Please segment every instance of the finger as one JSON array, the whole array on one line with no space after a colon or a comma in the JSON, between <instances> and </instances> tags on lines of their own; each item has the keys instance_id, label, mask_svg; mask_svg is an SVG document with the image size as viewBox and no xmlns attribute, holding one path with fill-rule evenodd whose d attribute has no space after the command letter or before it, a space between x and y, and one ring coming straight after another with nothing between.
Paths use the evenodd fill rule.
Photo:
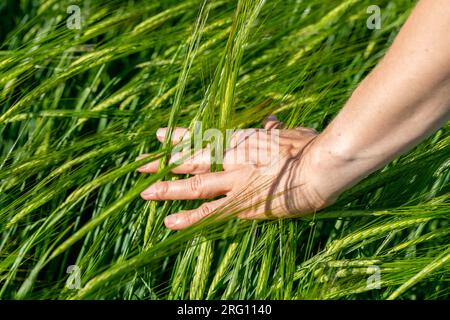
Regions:
<instances>
[{"instance_id":1,"label":"finger","mask_svg":"<svg viewBox=\"0 0 450 320\"><path fill-rule=\"evenodd\" d=\"M158 171L160 160L159 159L148 163L138 168L137 171L143 173L154 173ZM139 160L145 158L145 156L143 154L141 158L137 160Z\"/></svg>"},{"instance_id":2,"label":"finger","mask_svg":"<svg viewBox=\"0 0 450 320\"><path fill-rule=\"evenodd\" d=\"M193 210L189 210L184 212L170 215L165 218L164 222L167 228L174 230L179 230L184 229L198 222L214 213L218 209L222 207L227 203L228 199L226 197L215 201L209 202L203 204L198 208Z\"/></svg>"},{"instance_id":3,"label":"finger","mask_svg":"<svg viewBox=\"0 0 450 320\"><path fill-rule=\"evenodd\" d=\"M173 144L175 145L184 140L189 139L189 130L185 128L182 128L178 127L173 130L171 139ZM159 128L156 133L157 138L162 144L165 140L165 137L167 132L167 128Z\"/></svg>"},{"instance_id":4,"label":"finger","mask_svg":"<svg viewBox=\"0 0 450 320\"><path fill-rule=\"evenodd\" d=\"M174 165L178 165L173 169L171 171L176 174L198 174L210 172L211 162L210 148L206 148L201 150L200 150L190 158L186 159L186 155L181 152L174 153L169 161L169 165L176 164ZM157 172L160 165L160 159L148 163L144 165L137 169L138 172L145 173L153 173Z\"/></svg>"},{"instance_id":5,"label":"finger","mask_svg":"<svg viewBox=\"0 0 450 320\"><path fill-rule=\"evenodd\" d=\"M138 168L137 171L143 173L152 173L157 172L159 165L160 161L159 159L148 163ZM146 158L150 156L149 154L142 154L135 158L136 161L139 161Z\"/></svg>"},{"instance_id":6,"label":"finger","mask_svg":"<svg viewBox=\"0 0 450 320\"><path fill-rule=\"evenodd\" d=\"M141 197L146 200L182 200L207 199L226 194L232 190L233 186L239 178L236 172L216 172L214 173L200 174L187 179L171 181L163 181L155 183L141 193Z\"/></svg>"},{"instance_id":7,"label":"finger","mask_svg":"<svg viewBox=\"0 0 450 320\"><path fill-rule=\"evenodd\" d=\"M283 124L279 121L275 115L271 115L267 117L264 122L264 129L269 130L273 129L277 129L281 128Z\"/></svg>"},{"instance_id":8,"label":"finger","mask_svg":"<svg viewBox=\"0 0 450 320\"><path fill-rule=\"evenodd\" d=\"M199 174L206 173L210 172L211 164L211 150L207 147L198 151L191 157L187 158L186 155L180 152L173 155L169 161L169 164L173 164L177 165L172 171L173 173L180 174Z\"/></svg>"}]
</instances>

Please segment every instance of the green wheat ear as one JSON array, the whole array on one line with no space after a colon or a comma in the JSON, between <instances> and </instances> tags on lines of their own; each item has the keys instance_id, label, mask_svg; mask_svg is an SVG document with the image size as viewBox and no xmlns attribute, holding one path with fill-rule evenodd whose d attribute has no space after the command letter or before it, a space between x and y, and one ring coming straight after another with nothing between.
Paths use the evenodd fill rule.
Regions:
<instances>
[{"instance_id":1,"label":"green wheat ear","mask_svg":"<svg viewBox=\"0 0 450 320\"><path fill-rule=\"evenodd\" d=\"M275 114L290 127L309 126L321 131L341 108L357 84L379 62L416 2L411 0L379 0L383 15L383 27L375 32L366 27L368 0L335 2L327 0L298 1L294 0L141 0L78 1L83 18L80 30L67 29L65 12L71 1L8 1L0 6L0 15L10 17L0 20L0 298L7 299L448 299L450 270L448 241L450 210L450 137L448 124L412 151L384 167L341 196L335 205L317 214L294 220L251 222L234 219L242 199L237 198L220 212L229 219L210 219L181 232L169 232L162 223L166 215L198 207L201 201L144 202L138 194L156 180L183 178L171 174L167 162L173 146L156 142L155 133L159 127L168 127L167 142L176 127L191 127L199 120L204 129L258 127L267 114ZM135 169L154 159L163 159L159 172L148 177L137 173ZM67 287L68 266L79 266L80 288ZM138 161L136 157L145 153L150 156Z\"/></svg>"}]
</instances>

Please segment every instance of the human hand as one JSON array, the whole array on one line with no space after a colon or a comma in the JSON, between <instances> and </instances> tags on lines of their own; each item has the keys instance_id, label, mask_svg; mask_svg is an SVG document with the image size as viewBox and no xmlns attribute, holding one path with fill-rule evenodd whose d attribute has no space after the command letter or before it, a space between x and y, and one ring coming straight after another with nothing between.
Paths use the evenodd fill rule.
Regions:
<instances>
[{"instance_id":1,"label":"human hand","mask_svg":"<svg viewBox=\"0 0 450 320\"><path fill-rule=\"evenodd\" d=\"M209 199L221 196L225 197L202 204L199 208L167 216L164 223L169 229L180 230L190 226L233 202L233 212L238 212L237 217L243 219L262 219L295 217L320 210L334 201L333 197L325 195L314 182L312 168L309 159L309 152L318 134L315 130L302 127L294 129L281 129L281 123L273 116L267 120L264 129L253 129L237 130L232 136L229 150L224 151L223 164L223 171L210 173L211 153L208 147L196 153L171 171L177 174L190 174L194 176L181 180L156 182L140 194L144 200L182 200ZM153 173L158 170L159 160L142 166L138 171L144 173ZM175 128L172 139L175 144L180 142L187 134L187 129ZM164 142L166 128L157 130L158 141ZM179 160L183 155L179 152L171 158L170 163Z\"/></svg>"}]
</instances>

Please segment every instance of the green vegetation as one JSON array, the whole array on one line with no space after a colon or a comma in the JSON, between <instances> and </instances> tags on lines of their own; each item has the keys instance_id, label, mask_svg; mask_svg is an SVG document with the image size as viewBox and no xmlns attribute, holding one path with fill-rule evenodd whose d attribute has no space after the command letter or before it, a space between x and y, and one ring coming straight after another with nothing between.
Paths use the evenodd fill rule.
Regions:
<instances>
[{"instance_id":1,"label":"green vegetation","mask_svg":"<svg viewBox=\"0 0 450 320\"><path fill-rule=\"evenodd\" d=\"M304 219L255 222L232 219L220 222L209 220L182 232L170 232L162 225L165 215L198 206L200 201L144 202L138 194L158 179L177 179L165 165L158 174L144 176L135 170L152 159L167 158L171 146L158 144L154 134L158 127L190 126L199 119L205 128L239 128L260 126L266 115L275 114L290 127L305 125L321 131L339 110L359 82L381 58L414 5L414 0L379 0L384 20L380 31L366 28L367 8L374 1L284 0L112 0L106 1L22 0L1 2L0 11L0 298L23 299L214 299L229 298L254 299L449 299L450 270L450 187L450 138L448 125L407 154L372 175L340 197L334 206ZM67 28L67 6L78 3L83 17L80 30ZM69 265L78 265L81 271L81 290L66 288ZM141 153L149 153L151 158L135 161Z\"/></svg>"}]
</instances>

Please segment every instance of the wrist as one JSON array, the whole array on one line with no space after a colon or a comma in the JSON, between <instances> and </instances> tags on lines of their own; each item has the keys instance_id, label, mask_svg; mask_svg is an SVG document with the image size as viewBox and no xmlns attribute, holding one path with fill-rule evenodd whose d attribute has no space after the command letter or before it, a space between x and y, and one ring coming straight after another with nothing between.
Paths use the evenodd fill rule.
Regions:
<instances>
[{"instance_id":1,"label":"wrist","mask_svg":"<svg viewBox=\"0 0 450 320\"><path fill-rule=\"evenodd\" d=\"M314 194L313 198L320 199L327 206L335 202L340 194L362 179L365 174L365 172L357 159L338 146L333 145L328 147L321 134L308 146L304 153L303 168L304 173L302 179L310 192Z\"/></svg>"}]
</instances>

